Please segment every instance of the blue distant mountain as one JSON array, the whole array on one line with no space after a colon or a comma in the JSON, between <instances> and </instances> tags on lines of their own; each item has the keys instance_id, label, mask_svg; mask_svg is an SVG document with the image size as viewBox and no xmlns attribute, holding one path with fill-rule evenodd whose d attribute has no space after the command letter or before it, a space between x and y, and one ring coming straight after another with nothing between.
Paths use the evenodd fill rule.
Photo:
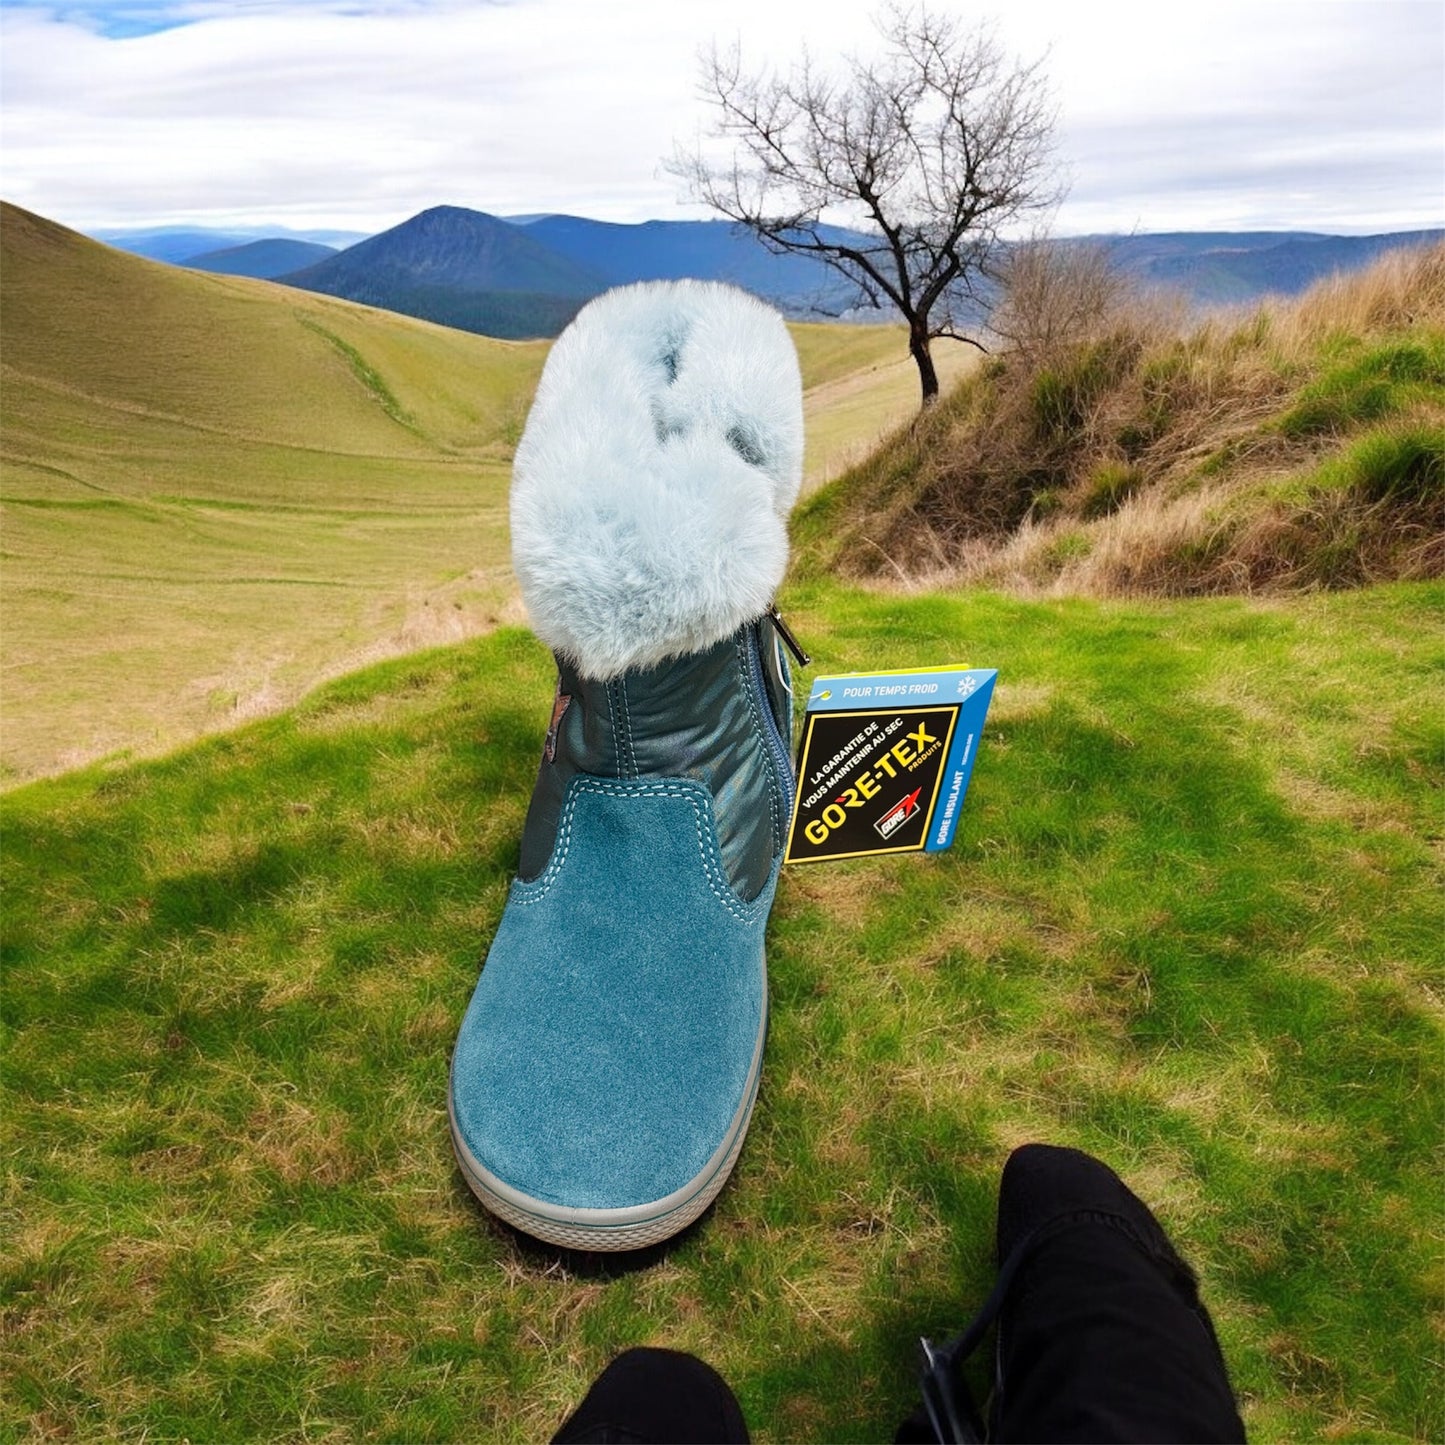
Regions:
<instances>
[{"instance_id":1,"label":"blue distant mountain","mask_svg":"<svg viewBox=\"0 0 1445 1445\"><path fill-rule=\"evenodd\" d=\"M1437 229L1363 236L1336 236L1314 233L1187 233L1083 238L1104 245L1122 270L1148 283L1180 290L1198 305L1252 302L1266 294L1295 295L1328 275L1362 268L1387 251L1401 247L1427 245L1445 238L1445 230Z\"/></svg>"},{"instance_id":2,"label":"blue distant mountain","mask_svg":"<svg viewBox=\"0 0 1445 1445\"><path fill-rule=\"evenodd\" d=\"M555 335L586 300L611 286L645 280L691 277L728 281L766 299L795 319L841 315L859 299L850 284L815 257L773 254L743 229L724 221L651 221L625 225L556 213L500 218L475 210L442 205L334 253L292 249L301 240L324 243L330 233L264 238L179 228L109 234L112 243L160 259L263 277L503 338ZM1304 232L1194 232L1072 238L1061 244L1095 243L1108 249L1121 271L1146 283L1178 290L1200 307L1254 301L1267 294L1296 294L1325 275L1360 268L1388 249L1440 240L1445 230L1346 237ZM867 234L833 228L833 236L870 246ZM880 319L884 313L871 312L858 319Z\"/></svg>"},{"instance_id":3,"label":"blue distant mountain","mask_svg":"<svg viewBox=\"0 0 1445 1445\"><path fill-rule=\"evenodd\" d=\"M400 224L290 278L290 283L366 301L370 297L350 294L353 290L378 290L392 284L416 284L472 291L511 291L585 297L596 294L608 284L600 273L556 251L534 236L535 227L516 227L480 211L443 205L422 212Z\"/></svg>"},{"instance_id":4,"label":"blue distant mountain","mask_svg":"<svg viewBox=\"0 0 1445 1445\"><path fill-rule=\"evenodd\" d=\"M653 221L625 225L559 214L503 220L479 212L439 207L287 281L326 290L343 274L347 280L333 293L495 335L554 335L584 300L609 286L645 280L693 277L731 282L767 299L795 319L839 315L858 301L856 290L826 264L811 257L773 254L746 231L725 221ZM1300 232L1182 233L1077 238L1065 244L1094 243L1107 247L1122 271L1144 282L1178 290L1200 306L1256 300L1266 294L1295 294L1325 275L1361 267L1389 248L1436 241L1445 231L1424 231L1363 237L1342 237ZM864 246L874 244L867 234L833 227L832 236ZM505 318L496 315L496 297L508 295Z\"/></svg>"},{"instance_id":5,"label":"blue distant mountain","mask_svg":"<svg viewBox=\"0 0 1445 1445\"><path fill-rule=\"evenodd\" d=\"M162 228L150 231L95 231L93 237L118 249L151 259L176 264L183 263L187 258L210 251L238 246L253 238L238 233L207 229Z\"/></svg>"},{"instance_id":6,"label":"blue distant mountain","mask_svg":"<svg viewBox=\"0 0 1445 1445\"><path fill-rule=\"evenodd\" d=\"M339 253L336 248L311 242L273 237L192 256L179 263L190 269L262 279L273 279L321 262Z\"/></svg>"},{"instance_id":7,"label":"blue distant mountain","mask_svg":"<svg viewBox=\"0 0 1445 1445\"><path fill-rule=\"evenodd\" d=\"M855 291L831 266L808 256L772 254L745 229L726 221L649 221L637 224L618 224L565 215L552 215L522 222L526 234L617 285L652 279L704 278L729 282L782 305L785 310L800 314L813 310L831 314L853 303ZM838 228L824 228L829 237L870 243L870 238Z\"/></svg>"},{"instance_id":8,"label":"blue distant mountain","mask_svg":"<svg viewBox=\"0 0 1445 1445\"><path fill-rule=\"evenodd\" d=\"M445 205L431 209L317 264L279 278L286 284L400 312L464 329L507 338L556 335L586 300L607 288L608 279L531 237L530 229L512 225L488 214Z\"/></svg>"},{"instance_id":9,"label":"blue distant mountain","mask_svg":"<svg viewBox=\"0 0 1445 1445\"><path fill-rule=\"evenodd\" d=\"M107 228L89 232L94 238L123 251L172 264L188 264L191 258L219 250L239 247L256 240L279 239L306 241L334 248L349 246L365 238L365 233L328 229L293 231L280 227L259 229L254 227L214 228L187 226L168 226L145 228Z\"/></svg>"}]
</instances>

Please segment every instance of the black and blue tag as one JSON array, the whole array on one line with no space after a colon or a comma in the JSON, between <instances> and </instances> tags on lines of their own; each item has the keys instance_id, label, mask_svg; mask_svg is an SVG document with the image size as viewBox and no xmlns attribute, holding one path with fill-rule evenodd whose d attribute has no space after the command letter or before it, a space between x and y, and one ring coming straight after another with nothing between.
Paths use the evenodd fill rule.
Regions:
<instances>
[{"instance_id":1,"label":"black and blue tag","mask_svg":"<svg viewBox=\"0 0 1445 1445\"><path fill-rule=\"evenodd\" d=\"M994 669L947 668L824 677L814 681L805 715L798 769L798 788L784 862L803 863L902 851L943 851L952 843L997 675Z\"/></svg>"}]
</instances>

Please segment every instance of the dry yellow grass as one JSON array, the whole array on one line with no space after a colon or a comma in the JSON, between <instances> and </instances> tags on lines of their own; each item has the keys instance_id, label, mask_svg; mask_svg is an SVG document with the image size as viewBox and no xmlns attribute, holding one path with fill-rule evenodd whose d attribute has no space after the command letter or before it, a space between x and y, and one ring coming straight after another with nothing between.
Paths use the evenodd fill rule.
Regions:
<instances>
[{"instance_id":1,"label":"dry yellow grass","mask_svg":"<svg viewBox=\"0 0 1445 1445\"><path fill-rule=\"evenodd\" d=\"M1280 345L1299 359L1306 359L1321 342L1335 335L1373 337L1408 330L1420 324L1439 325L1445 322L1445 245L1389 253L1363 273L1333 276L1316 284L1296 303L1266 308Z\"/></svg>"},{"instance_id":2,"label":"dry yellow grass","mask_svg":"<svg viewBox=\"0 0 1445 1445\"><path fill-rule=\"evenodd\" d=\"M1327 280L1296 301L1277 301L1186 327L1170 303L1114 289L1071 330L992 359L927 416L849 474L809 521L811 551L856 575L903 587L990 584L1037 595L1183 593L1292 589L1439 576L1445 560L1445 245L1390 254L1364 273Z\"/></svg>"},{"instance_id":3,"label":"dry yellow grass","mask_svg":"<svg viewBox=\"0 0 1445 1445\"><path fill-rule=\"evenodd\" d=\"M806 386L804 406L807 438L803 493L808 494L863 460L894 430L918 414L920 391L917 369L906 351L906 340L900 328L867 328L883 332L892 343L883 357L865 367ZM978 365L979 353L959 343L942 342L935 345L935 363L942 387L954 386Z\"/></svg>"}]
</instances>

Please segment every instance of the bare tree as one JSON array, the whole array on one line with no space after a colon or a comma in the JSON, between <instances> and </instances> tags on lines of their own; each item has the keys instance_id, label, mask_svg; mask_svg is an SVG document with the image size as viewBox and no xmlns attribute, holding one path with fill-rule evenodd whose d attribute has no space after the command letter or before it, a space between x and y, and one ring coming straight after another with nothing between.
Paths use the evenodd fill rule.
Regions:
<instances>
[{"instance_id":1,"label":"bare tree","mask_svg":"<svg viewBox=\"0 0 1445 1445\"><path fill-rule=\"evenodd\" d=\"M715 135L734 141L732 161L716 165L701 151L677 153L670 168L685 179L693 196L753 231L773 252L814 255L857 285L860 303L895 307L909 328L909 350L918 368L925 407L939 394L930 344L943 336L985 347L969 330L987 312L987 291L1003 229L1055 202L1050 163L1053 110L1037 66L1008 62L988 30L965 30L952 17L932 15L925 8L893 4L878 20L884 50L876 59L849 59L841 76L820 71L806 54L786 77L745 73L739 46L723 54L714 47L703 59L703 92L719 111ZM823 221L827 211L865 216L866 232L849 232Z\"/></svg>"}]
</instances>

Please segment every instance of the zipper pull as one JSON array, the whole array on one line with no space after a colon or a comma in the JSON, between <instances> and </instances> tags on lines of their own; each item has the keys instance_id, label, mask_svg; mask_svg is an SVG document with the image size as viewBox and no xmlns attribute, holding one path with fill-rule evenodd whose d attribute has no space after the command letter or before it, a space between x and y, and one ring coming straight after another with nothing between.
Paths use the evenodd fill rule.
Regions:
<instances>
[{"instance_id":1,"label":"zipper pull","mask_svg":"<svg viewBox=\"0 0 1445 1445\"><path fill-rule=\"evenodd\" d=\"M802 648L782 617L776 603L770 603L767 608L767 613L779 635L801 667L811 666L811 658Z\"/></svg>"}]
</instances>

